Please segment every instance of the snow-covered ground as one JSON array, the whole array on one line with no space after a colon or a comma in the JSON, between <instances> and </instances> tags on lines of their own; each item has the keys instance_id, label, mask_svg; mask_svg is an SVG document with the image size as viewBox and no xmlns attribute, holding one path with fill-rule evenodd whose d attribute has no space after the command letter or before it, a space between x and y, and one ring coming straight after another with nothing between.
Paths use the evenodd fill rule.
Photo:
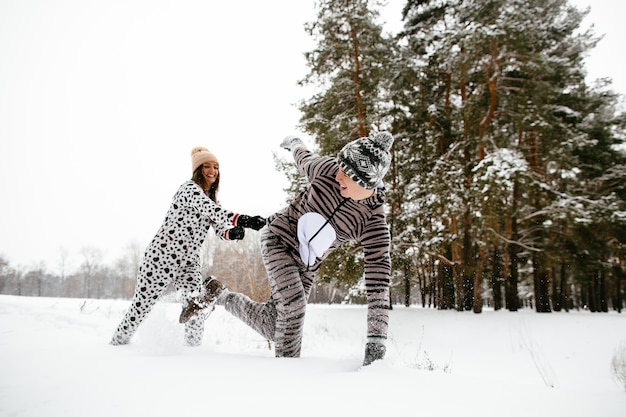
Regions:
<instances>
[{"instance_id":1,"label":"snow-covered ground","mask_svg":"<svg viewBox=\"0 0 626 417\"><path fill-rule=\"evenodd\" d=\"M626 314L596 314L580 311L565 313L539 314L529 310L474 313L398 307L392 311L387 358L361 369L365 332L365 306L308 305L301 359L275 359L265 340L218 307L207 320L203 347L191 348L182 345L182 326L176 322L181 307L174 302L160 301L128 346L114 347L107 343L130 302L121 300L89 300L0 296L0 416L54 417L141 416L299 416L484 416L491 415L522 416L615 417L626 416L626 394L623 382L613 376L611 361L620 351L626 356Z\"/></svg>"}]
</instances>

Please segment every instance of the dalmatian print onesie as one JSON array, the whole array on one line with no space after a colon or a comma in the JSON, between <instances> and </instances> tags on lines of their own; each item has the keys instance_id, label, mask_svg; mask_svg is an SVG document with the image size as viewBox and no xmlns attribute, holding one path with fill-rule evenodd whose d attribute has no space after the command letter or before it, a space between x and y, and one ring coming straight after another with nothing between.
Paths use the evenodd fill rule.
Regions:
<instances>
[{"instance_id":1,"label":"dalmatian print onesie","mask_svg":"<svg viewBox=\"0 0 626 417\"><path fill-rule=\"evenodd\" d=\"M163 223L155 236L146 249L139 270L134 295L129 308L112 337L111 344L116 345L127 344L167 286L172 282L177 292L183 295L183 305L192 296L200 292L202 281L200 269L200 252L210 226L214 227L216 235L223 240L228 240L228 231L235 226L238 215L222 208L210 199L194 181L190 180L183 184L175 195ZM196 346L201 343L204 330L204 320L198 316L194 316L185 325L185 343L190 346Z\"/></svg>"}]
</instances>

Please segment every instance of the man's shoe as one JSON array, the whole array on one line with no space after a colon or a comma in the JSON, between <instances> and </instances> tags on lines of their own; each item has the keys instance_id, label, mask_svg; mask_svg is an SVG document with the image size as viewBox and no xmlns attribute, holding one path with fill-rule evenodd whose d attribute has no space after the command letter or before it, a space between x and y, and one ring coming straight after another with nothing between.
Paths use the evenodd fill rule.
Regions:
<instances>
[{"instance_id":1,"label":"man's shoe","mask_svg":"<svg viewBox=\"0 0 626 417\"><path fill-rule=\"evenodd\" d=\"M366 344L364 361L362 366L367 366L376 360L380 360L384 358L386 352L386 348L384 344L375 342L367 342Z\"/></svg>"}]
</instances>

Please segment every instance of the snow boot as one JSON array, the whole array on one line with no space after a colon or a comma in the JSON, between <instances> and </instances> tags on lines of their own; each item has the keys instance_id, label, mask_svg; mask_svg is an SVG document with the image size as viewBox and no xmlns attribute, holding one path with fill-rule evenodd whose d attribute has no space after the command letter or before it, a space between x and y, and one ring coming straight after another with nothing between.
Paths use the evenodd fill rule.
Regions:
<instances>
[{"instance_id":1,"label":"snow boot","mask_svg":"<svg viewBox=\"0 0 626 417\"><path fill-rule=\"evenodd\" d=\"M379 360L384 358L386 351L386 347L384 344L377 342L367 342L365 349L365 356L363 366L369 365L376 360Z\"/></svg>"},{"instance_id":2,"label":"snow boot","mask_svg":"<svg viewBox=\"0 0 626 417\"><path fill-rule=\"evenodd\" d=\"M179 322L182 324L186 323L190 318L206 308L214 306L218 297L226 287L218 280L211 276L202 283L205 288L204 294L189 300L187 304L183 309L179 317Z\"/></svg>"}]
</instances>

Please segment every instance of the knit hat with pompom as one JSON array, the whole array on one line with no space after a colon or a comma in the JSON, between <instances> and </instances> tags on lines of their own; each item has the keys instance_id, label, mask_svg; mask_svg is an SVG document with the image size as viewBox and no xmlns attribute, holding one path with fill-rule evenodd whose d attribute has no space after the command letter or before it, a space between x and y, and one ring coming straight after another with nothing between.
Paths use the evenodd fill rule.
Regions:
<instances>
[{"instance_id":1,"label":"knit hat with pompom","mask_svg":"<svg viewBox=\"0 0 626 417\"><path fill-rule=\"evenodd\" d=\"M390 150L394 140L393 136L387 132L380 132L371 137L363 137L346 144L339 152L337 158L339 166L345 174L363 188L368 189L374 189L379 185L390 167L391 159Z\"/></svg>"},{"instance_id":2,"label":"knit hat with pompom","mask_svg":"<svg viewBox=\"0 0 626 417\"><path fill-rule=\"evenodd\" d=\"M191 150L192 170L192 174L200 166L207 162L211 161L218 162L218 158L205 147L196 147Z\"/></svg>"}]
</instances>

